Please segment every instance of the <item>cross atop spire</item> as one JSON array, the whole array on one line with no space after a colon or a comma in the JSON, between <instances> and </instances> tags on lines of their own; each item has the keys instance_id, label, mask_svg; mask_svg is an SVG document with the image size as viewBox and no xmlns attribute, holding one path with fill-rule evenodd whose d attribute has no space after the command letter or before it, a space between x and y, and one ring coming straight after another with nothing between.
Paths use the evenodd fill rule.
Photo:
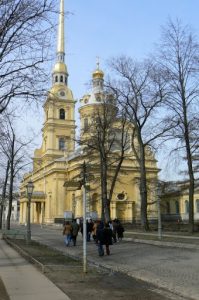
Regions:
<instances>
[{"instance_id":1,"label":"cross atop spire","mask_svg":"<svg viewBox=\"0 0 199 300\"><path fill-rule=\"evenodd\" d=\"M99 56L97 56L96 59L97 70L99 70L100 60Z\"/></svg>"},{"instance_id":2,"label":"cross atop spire","mask_svg":"<svg viewBox=\"0 0 199 300\"><path fill-rule=\"evenodd\" d=\"M93 79L99 79L103 80L104 74L102 70L100 70L100 57L98 56L96 56L96 70L94 71L92 77L93 75Z\"/></svg>"}]
</instances>

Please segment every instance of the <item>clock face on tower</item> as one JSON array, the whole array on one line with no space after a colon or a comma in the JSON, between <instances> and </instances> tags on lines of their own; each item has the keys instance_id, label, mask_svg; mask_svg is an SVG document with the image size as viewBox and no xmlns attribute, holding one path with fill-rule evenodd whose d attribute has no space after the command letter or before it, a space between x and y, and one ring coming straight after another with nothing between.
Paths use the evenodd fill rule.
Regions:
<instances>
[{"instance_id":1,"label":"clock face on tower","mask_svg":"<svg viewBox=\"0 0 199 300\"><path fill-rule=\"evenodd\" d=\"M60 91L60 96L63 97L65 96L65 91Z\"/></svg>"}]
</instances>

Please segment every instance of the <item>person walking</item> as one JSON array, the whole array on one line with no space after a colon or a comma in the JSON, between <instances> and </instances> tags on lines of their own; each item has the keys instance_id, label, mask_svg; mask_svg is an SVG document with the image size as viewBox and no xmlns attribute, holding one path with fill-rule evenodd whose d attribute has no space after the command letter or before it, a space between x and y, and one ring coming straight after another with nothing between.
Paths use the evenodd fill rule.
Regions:
<instances>
[{"instance_id":1,"label":"person walking","mask_svg":"<svg viewBox=\"0 0 199 300\"><path fill-rule=\"evenodd\" d=\"M86 224L87 236L87 242L90 242L91 234L93 230L93 224L92 219L88 219L90 220L87 220Z\"/></svg>"},{"instance_id":2,"label":"person walking","mask_svg":"<svg viewBox=\"0 0 199 300\"><path fill-rule=\"evenodd\" d=\"M112 226L113 238L114 243L118 242L117 241L117 236L116 238L117 232L117 230L118 224L116 219L115 218L112 222Z\"/></svg>"},{"instance_id":3,"label":"person walking","mask_svg":"<svg viewBox=\"0 0 199 300\"><path fill-rule=\"evenodd\" d=\"M105 223L105 225L103 231L103 243L105 246L106 250L106 254L109 255L110 255L110 250L109 246L112 245L112 239L113 233L108 223Z\"/></svg>"},{"instance_id":4,"label":"person walking","mask_svg":"<svg viewBox=\"0 0 199 300\"><path fill-rule=\"evenodd\" d=\"M102 222L99 223L97 230L97 236L98 250L99 256L103 256L104 254L104 250L103 245L105 245L106 250L106 254L109 255L110 255L110 251L109 246L112 245L112 232L111 228L110 228L108 223L104 224L106 225L104 227Z\"/></svg>"},{"instance_id":5,"label":"person walking","mask_svg":"<svg viewBox=\"0 0 199 300\"><path fill-rule=\"evenodd\" d=\"M103 256L104 255L103 242L103 231L104 225L102 221L101 220L97 226L96 233L96 243L98 247L98 252L99 256Z\"/></svg>"},{"instance_id":6,"label":"person walking","mask_svg":"<svg viewBox=\"0 0 199 300\"><path fill-rule=\"evenodd\" d=\"M124 228L120 222L118 221L117 231L117 235L118 241L122 241L124 230Z\"/></svg>"},{"instance_id":7,"label":"person walking","mask_svg":"<svg viewBox=\"0 0 199 300\"><path fill-rule=\"evenodd\" d=\"M73 242L73 246L76 246L76 241L79 230L79 226L76 221L77 220L73 219L71 225L72 229L71 230L71 239Z\"/></svg>"},{"instance_id":8,"label":"person walking","mask_svg":"<svg viewBox=\"0 0 199 300\"><path fill-rule=\"evenodd\" d=\"M92 237L95 242L96 244L96 242L97 228L99 224L99 221L95 220L97 221L94 221L92 232Z\"/></svg>"},{"instance_id":9,"label":"person walking","mask_svg":"<svg viewBox=\"0 0 199 300\"><path fill-rule=\"evenodd\" d=\"M72 226L70 225L69 221L66 221L63 229L63 235L65 235L64 241L66 246L69 246L70 245L71 237Z\"/></svg>"}]
</instances>

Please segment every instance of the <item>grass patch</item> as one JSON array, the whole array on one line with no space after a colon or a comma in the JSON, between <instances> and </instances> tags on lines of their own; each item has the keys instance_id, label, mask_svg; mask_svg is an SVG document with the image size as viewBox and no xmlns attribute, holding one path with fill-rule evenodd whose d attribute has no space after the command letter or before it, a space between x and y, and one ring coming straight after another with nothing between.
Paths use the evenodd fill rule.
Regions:
<instances>
[{"instance_id":1,"label":"grass patch","mask_svg":"<svg viewBox=\"0 0 199 300\"><path fill-rule=\"evenodd\" d=\"M50 264L51 265L68 265L66 264L73 265L78 265L81 263L80 262L71 258L66 256L60 252L45 245L43 245L35 241L31 241L28 245L25 240L19 239L10 239L10 241L16 245L24 251L29 255L38 261L42 264L46 265Z\"/></svg>"},{"instance_id":2,"label":"grass patch","mask_svg":"<svg viewBox=\"0 0 199 300\"><path fill-rule=\"evenodd\" d=\"M140 280L137 280L122 273L118 272L114 272L110 270L93 266L88 266L87 273L83 273L83 269L82 262L66 256L62 252L44 245L32 240L30 244L27 244L25 240L19 239L8 239L8 242L11 241L12 246L16 248L20 253L19 249L23 250L23 255L29 260L28 255L30 256L45 266L42 270L47 277L67 295L74 300L84 299L89 300L97 299L122 300L142 299L143 300L160 300L160 293L155 293L153 285L144 282ZM163 295L161 295L161 300L167 300L171 299ZM30 261L34 262L30 258Z\"/></svg>"}]
</instances>

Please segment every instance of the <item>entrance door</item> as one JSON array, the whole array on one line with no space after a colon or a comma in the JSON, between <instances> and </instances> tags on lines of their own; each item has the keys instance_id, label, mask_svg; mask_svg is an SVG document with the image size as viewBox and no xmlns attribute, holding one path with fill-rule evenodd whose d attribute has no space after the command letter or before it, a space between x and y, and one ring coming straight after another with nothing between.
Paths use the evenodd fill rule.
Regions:
<instances>
[{"instance_id":1,"label":"entrance door","mask_svg":"<svg viewBox=\"0 0 199 300\"><path fill-rule=\"evenodd\" d=\"M117 219L119 219L121 221L125 221L126 215L126 205L127 204L123 203L118 202L116 205L116 213Z\"/></svg>"},{"instance_id":2,"label":"entrance door","mask_svg":"<svg viewBox=\"0 0 199 300\"><path fill-rule=\"evenodd\" d=\"M41 219L41 202L36 202L36 223L39 224Z\"/></svg>"}]
</instances>

